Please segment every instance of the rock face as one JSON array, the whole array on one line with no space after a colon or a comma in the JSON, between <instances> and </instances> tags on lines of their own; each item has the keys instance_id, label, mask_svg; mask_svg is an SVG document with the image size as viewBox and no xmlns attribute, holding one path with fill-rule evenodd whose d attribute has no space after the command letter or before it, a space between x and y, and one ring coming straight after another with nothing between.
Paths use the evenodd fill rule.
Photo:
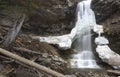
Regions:
<instances>
[{"instance_id":1,"label":"rock face","mask_svg":"<svg viewBox=\"0 0 120 77\"><path fill-rule=\"evenodd\" d=\"M115 12L118 12L120 8L120 1L118 0L93 0L93 2L92 7L95 12L97 21L98 23L103 22L105 22L103 21L107 19L112 15L117 13Z\"/></svg>"},{"instance_id":2,"label":"rock face","mask_svg":"<svg viewBox=\"0 0 120 77\"><path fill-rule=\"evenodd\" d=\"M15 14L20 14L18 15L25 13L26 15L27 16L25 26L24 24L23 29L27 32L31 31L32 32L36 34L42 35L46 35L50 34L52 35L65 34L69 32L70 32L71 28L73 28L74 24L73 26L74 23L73 23L75 15L74 16L75 10L75 8L74 8L77 1L67 0L56 0L58 1L54 0L24 0L25 1L18 0L14 2L11 0L7 1L5 1L3 5L4 5L4 7L1 11L0 16L2 16L2 19L7 17L10 16L9 18L13 17L14 16L15 18ZM17 8L16 6L17 4ZM0 7L1 9L1 5Z\"/></svg>"},{"instance_id":3,"label":"rock face","mask_svg":"<svg viewBox=\"0 0 120 77\"><path fill-rule=\"evenodd\" d=\"M120 23L120 0L93 0L92 5L92 9L94 10L96 17L97 23L101 24L102 26L103 24L105 35L108 39L110 41L110 45L109 45L112 50L120 54L119 49L120 51L120 40L119 42L120 38L119 39L120 35L120 25L119 27Z\"/></svg>"},{"instance_id":4,"label":"rock face","mask_svg":"<svg viewBox=\"0 0 120 77\"><path fill-rule=\"evenodd\" d=\"M120 26L119 20L120 22L120 1L118 0L93 0L92 8L95 12L97 21L97 23L99 23L103 25L105 25L103 26L107 28L107 31L109 31L109 33L115 33L115 34L120 32L120 30L119 32L120 28L119 24Z\"/></svg>"},{"instance_id":5,"label":"rock face","mask_svg":"<svg viewBox=\"0 0 120 77\"><path fill-rule=\"evenodd\" d=\"M71 28L74 26L73 23L70 23L74 21L74 15L75 11L74 6L75 2L74 0L72 4L68 4L72 1L68 0L70 1L66 0L60 0L62 1L58 0L57 1L55 0L36 0L35 3L38 7L33 8L34 11L30 13L29 14L29 21L27 21L31 23L29 24L33 27L31 28L34 32L35 31L40 35L51 35L64 34L69 33Z\"/></svg>"},{"instance_id":6,"label":"rock face","mask_svg":"<svg viewBox=\"0 0 120 77\"><path fill-rule=\"evenodd\" d=\"M95 42L97 46L96 51L98 53L99 56L102 59L103 62L105 62L111 65L111 66L113 66L114 68L119 69L120 68L120 62L119 61L116 61L120 59L120 55L111 50L110 47L108 45L109 43L108 39L102 36L101 33L104 33L103 28L102 26L95 27L93 28L93 31L98 34L98 37L95 38ZM97 25L94 25L97 26ZM116 60L116 59L118 59Z\"/></svg>"}]
</instances>

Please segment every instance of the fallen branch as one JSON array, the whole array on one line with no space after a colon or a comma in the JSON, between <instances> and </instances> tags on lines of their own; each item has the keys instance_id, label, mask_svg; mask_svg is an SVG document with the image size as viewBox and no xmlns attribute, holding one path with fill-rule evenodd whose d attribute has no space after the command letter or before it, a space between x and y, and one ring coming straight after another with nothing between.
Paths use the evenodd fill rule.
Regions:
<instances>
[{"instance_id":1,"label":"fallen branch","mask_svg":"<svg viewBox=\"0 0 120 77\"><path fill-rule=\"evenodd\" d=\"M39 70L47 73L53 76L58 77L66 77L66 76L62 74L52 70L44 66L38 64L34 62L19 56L8 51L4 49L0 48L0 53L1 53L7 56L19 61L23 63L33 67Z\"/></svg>"},{"instance_id":2,"label":"fallen branch","mask_svg":"<svg viewBox=\"0 0 120 77\"><path fill-rule=\"evenodd\" d=\"M42 54L44 53L41 53L34 51L21 47L13 47L14 50L24 52L31 54L43 55Z\"/></svg>"},{"instance_id":3,"label":"fallen branch","mask_svg":"<svg viewBox=\"0 0 120 77\"><path fill-rule=\"evenodd\" d=\"M107 70L108 73L110 73L120 76L120 71L116 70Z\"/></svg>"}]
</instances>

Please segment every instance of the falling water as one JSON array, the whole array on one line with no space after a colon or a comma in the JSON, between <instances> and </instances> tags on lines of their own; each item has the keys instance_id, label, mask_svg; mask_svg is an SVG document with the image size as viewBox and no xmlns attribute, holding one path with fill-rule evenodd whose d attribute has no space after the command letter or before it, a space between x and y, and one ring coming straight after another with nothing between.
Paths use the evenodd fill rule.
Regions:
<instances>
[{"instance_id":1,"label":"falling water","mask_svg":"<svg viewBox=\"0 0 120 77\"><path fill-rule=\"evenodd\" d=\"M91 43L91 27L95 25L96 24L95 20L95 16L94 13L90 7L91 3L91 0L85 0L87 1L83 1L79 3L78 2L77 9L77 20L75 28L77 28L77 32L76 36L77 36L75 39L75 41L73 45L74 47L74 51L75 51L77 52L73 55L73 59L71 61L71 67L76 68L99 68L99 67L96 63L95 58L94 60L94 56L92 52Z\"/></svg>"}]
</instances>

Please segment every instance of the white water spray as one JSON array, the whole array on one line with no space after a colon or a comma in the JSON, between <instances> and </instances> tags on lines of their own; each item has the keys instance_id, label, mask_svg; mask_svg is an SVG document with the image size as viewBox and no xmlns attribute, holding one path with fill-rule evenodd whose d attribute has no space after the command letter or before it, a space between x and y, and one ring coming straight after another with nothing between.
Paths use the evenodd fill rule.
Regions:
<instances>
[{"instance_id":1,"label":"white water spray","mask_svg":"<svg viewBox=\"0 0 120 77\"><path fill-rule=\"evenodd\" d=\"M91 0L85 0L87 1L83 1L79 3L78 2L77 9L77 20L75 28L77 28L76 38L74 38L75 40L74 44L72 45L74 45L74 49L77 53L73 55L73 59L71 61L71 67L74 68L99 68L99 67L96 63L95 58L94 60L94 56L92 52L91 43L91 30L92 26L96 25L96 22L94 13L90 7L91 3Z\"/></svg>"}]
</instances>

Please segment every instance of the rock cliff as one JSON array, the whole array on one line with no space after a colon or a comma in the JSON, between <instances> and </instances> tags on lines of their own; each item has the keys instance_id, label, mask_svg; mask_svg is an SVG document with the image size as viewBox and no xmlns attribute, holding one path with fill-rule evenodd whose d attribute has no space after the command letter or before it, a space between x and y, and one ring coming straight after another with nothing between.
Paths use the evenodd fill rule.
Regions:
<instances>
[{"instance_id":1,"label":"rock cliff","mask_svg":"<svg viewBox=\"0 0 120 77\"><path fill-rule=\"evenodd\" d=\"M97 21L97 23L104 25L104 29L106 37L108 37L108 38L110 42L110 46L112 49L118 53L120 53L119 50L120 50L119 45L120 47L120 40L119 42L120 38L120 1L118 0L93 0L92 7L92 8L95 12Z\"/></svg>"}]
</instances>

